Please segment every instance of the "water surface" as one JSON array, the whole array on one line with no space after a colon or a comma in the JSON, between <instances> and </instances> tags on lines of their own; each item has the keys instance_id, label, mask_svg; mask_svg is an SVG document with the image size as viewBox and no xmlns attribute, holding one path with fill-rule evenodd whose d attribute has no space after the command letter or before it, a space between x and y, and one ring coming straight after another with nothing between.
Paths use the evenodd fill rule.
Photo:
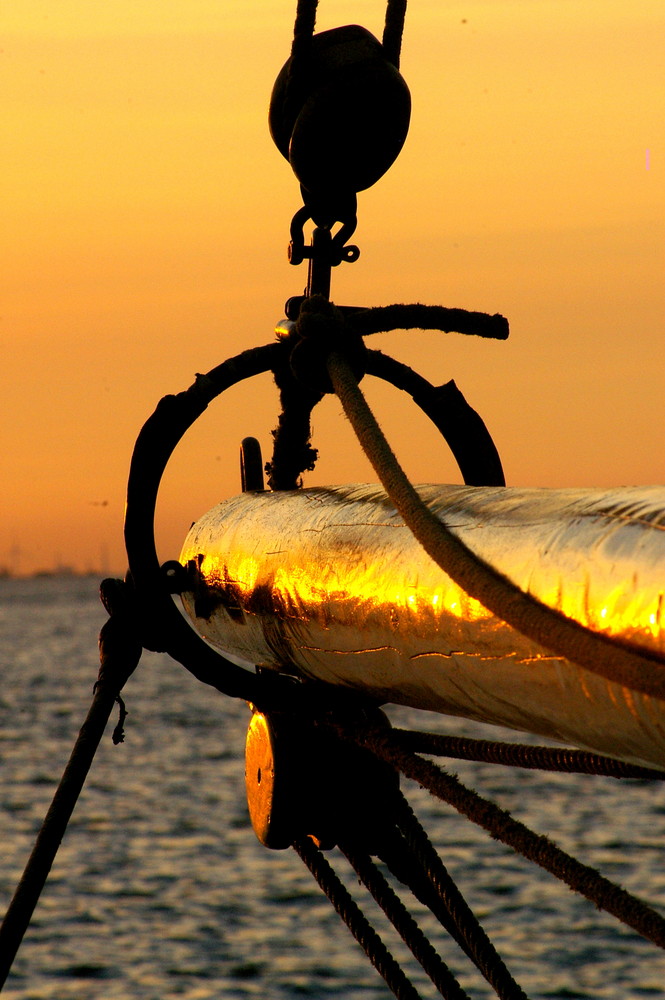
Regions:
<instances>
[{"instance_id":1,"label":"water surface","mask_svg":"<svg viewBox=\"0 0 665 1000\"><path fill-rule=\"evenodd\" d=\"M243 751L249 709L203 686L165 656L146 654L126 688L126 743L114 747L108 729L4 993L8 1000L198 1000L260 997L269 1000L295 1000L302 997L380 1000L390 995L293 851L269 852L254 839L245 803ZM97 633L106 616L97 598L97 581L86 577L0 581L0 907L5 911L86 712L97 671ZM403 785L432 839L517 980L533 1000L583 998L627 1000L665 996L665 954L473 826L419 788ZM657 783L531 772L457 761L450 768L473 787L665 913L665 788ZM425 916L422 924L435 932L442 954L471 996L480 1000L495 996L459 951ZM391 711L395 723L486 738L489 728L403 709ZM365 899L339 855L330 855L358 899ZM416 970L412 976L425 998L436 995ZM384 933L396 955L405 957L403 946Z\"/></svg>"}]
</instances>

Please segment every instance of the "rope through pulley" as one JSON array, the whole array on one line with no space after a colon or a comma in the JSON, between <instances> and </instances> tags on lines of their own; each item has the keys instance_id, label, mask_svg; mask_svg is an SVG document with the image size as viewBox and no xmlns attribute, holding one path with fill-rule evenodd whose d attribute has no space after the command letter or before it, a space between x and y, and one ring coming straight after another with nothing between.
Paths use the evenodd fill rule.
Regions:
<instances>
[{"instance_id":1,"label":"rope through pulley","mask_svg":"<svg viewBox=\"0 0 665 1000\"><path fill-rule=\"evenodd\" d=\"M401 897L394 891L374 859L378 857L401 884L429 909L504 1000L525 1000L525 995L514 980L436 854L401 793L397 771L354 739L340 737L351 729L358 734L377 728L389 735L391 727L383 714L375 709L358 709L350 715L347 703L340 730L332 711L306 721L289 713L254 713L248 730L246 749L246 784L250 818L258 838L267 848L284 849L292 845L396 996L418 996L376 933L367 934L367 920L320 853L337 845L442 995L454 1000L469 1000L467 995L419 927Z\"/></svg>"},{"instance_id":2,"label":"rope through pulley","mask_svg":"<svg viewBox=\"0 0 665 1000\"><path fill-rule=\"evenodd\" d=\"M357 259L359 250L347 244L356 227L356 195L379 179L399 155L409 129L410 94L398 68L406 0L389 0L382 42L357 24L314 34L317 0L299 0L291 55L276 79L268 118L273 139L299 180L304 204L291 223L291 263L311 261L306 294L289 300L277 343L247 351L198 377L188 391L163 399L137 439L129 477L125 534L130 573L126 582L107 580L103 598L112 618L102 631L102 664L93 705L30 863L1 932L4 950L0 978L7 974L114 702L122 707L114 740L121 741L124 706L119 692L144 648L168 652L199 679L226 694L251 702L255 710L249 730L246 781L253 825L261 842L276 849L293 845L397 997L417 998L417 994L319 851L336 843L442 994L457 1000L467 996L419 929L373 860L377 857L438 919L504 1000L522 1000L523 995L454 886L400 793L397 770L419 781L474 820L664 947L665 922L642 904L543 841L407 749L436 752L442 744L423 737L393 734L373 709L364 708L363 724L352 728L321 708L331 693L270 672L250 673L215 652L186 623L172 600L187 585L187 570L174 561L160 566L154 541L154 513L162 472L179 440L215 397L245 378L271 370L280 389L282 412L268 471L271 489L295 488L317 457L310 441L310 412L326 393L336 391L348 413L363 407L356 383L369 372L410 393L450 444L467 484L504 485L500 460L485 426L452 383L437 388L401 364L365 347L364 335L399 328L435 329L505 339L509 329L504 317L419 305L396 305L372 310L335 306L329 301L330 267ZM610 663L596 672L614 679L634 681L639 664L583 633L584 657L593 659L601 646ZM242 451L242 490L263 490L260 451L253 439L244 439ZM576 756L571 766L601 773L618 773L612 762ZM551 613L530 607L529 630L538 637L552 625ZM458 754L478 753L513 764L512 749L454 747ZM391 481L392 495L400 494L400 472L389 457L374 462ZM511 591L506 596L519 621L524 596ZM304 246L303 226L310 218L316 226L310 248ZM539 753L537 766L560 766L552 754ZM386 443L374 433L367 452L381 451ZM417 510L404 512L409 526L424 516ZM567 641L564 651L574 660L580 648ZM207 598L203 584L195 598L202 607Z\"/></svg>"}]
</instances>

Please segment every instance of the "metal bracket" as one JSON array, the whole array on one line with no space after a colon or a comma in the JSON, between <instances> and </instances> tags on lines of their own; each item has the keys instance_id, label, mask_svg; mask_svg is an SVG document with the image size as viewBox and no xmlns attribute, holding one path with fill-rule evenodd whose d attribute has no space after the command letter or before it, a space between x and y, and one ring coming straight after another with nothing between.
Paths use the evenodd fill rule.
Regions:
<instances>
[{"instance_id":1,"label":"metal bracket","mask_svg":"<svg viewBox=\"0 0 665 1000\"><path fill-rule=\"evenodd\" d=\"M261 448L258 440L253 437L246 437L241 441L240 453L241 488L243 492L261 491L265 489Z\"/></svg>"}]
</instances>

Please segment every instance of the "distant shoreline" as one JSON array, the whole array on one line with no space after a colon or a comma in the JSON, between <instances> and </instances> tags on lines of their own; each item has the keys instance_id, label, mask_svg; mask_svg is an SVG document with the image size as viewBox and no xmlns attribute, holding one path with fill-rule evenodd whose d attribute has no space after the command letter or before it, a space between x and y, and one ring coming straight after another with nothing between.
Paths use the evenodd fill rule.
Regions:
<instances>
[{"instance_id":1,"label":"distant shoreline","mask_svg":"<svg viewBox=\"0 0 665 1000\"><path fill-rule=\"evenodd\" d=\"M0 567L0 581L8 580L12 581L59 578L74 579L84 579L95 578L100 580L110 577L122 578L124 573L105 570L78 570L68 567L60 567L53 569L43 569L30 572L15 572L5 567Z\"/></svg>"}]
</instances>

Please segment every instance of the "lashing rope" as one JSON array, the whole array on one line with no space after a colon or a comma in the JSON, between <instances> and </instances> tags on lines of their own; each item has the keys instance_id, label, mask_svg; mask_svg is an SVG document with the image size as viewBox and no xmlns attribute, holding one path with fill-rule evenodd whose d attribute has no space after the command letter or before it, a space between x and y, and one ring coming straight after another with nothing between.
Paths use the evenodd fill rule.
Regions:
<instances>
[{"instance_id":1,"label":"lashing rope","mask_svg":"<svg viewBox=\"0 0 665 1000\"><path fill-rule=\"evenodd\" d=\"M381 855L397 875L396 865L402 866L404 857L409 859L405 879L419 899L428 906L463 949L502 1000L525 1000L526 994L515 981L478 920L461 893L403 795L401 795L397 821L399 836L390 840L391 853Z\"/></svg>"},{"instance_id":2,"label":"lashing rope","mask_svg":"<svg viewBox=\"0 0 665 1000\"><path fill-rule=\"evenodd\" d=\"M433 763L403 749L384 730L374 729L363 734L353 733L348 736L368 747L382 759L390 763L408 778L418 783L437 797L453 806L457 811L488 831L490 835L546 870L594 903L597 907L605 910L661 948L665 949L665 919L650 906L562 850L547 837L535 833L505 810L465 786L455 777Z\"/></svg>"},{"instance_id":3,"label":"lashing rope","mask_svg":"<svg viewBox=\"0 0 665 1000\"><path fill-rule=\"evenodd\" d=\"M365 952L373 965L399 1000L420 1000L420 996L401 968L351 896L319 849L314 844L310 838L306 837L294 842L293 847L310 871L336 911Z\"/></svg>"},{"instance_id":4,"label":"lashing rope","mask_svg":"<svg viewBox=\"0 0 665 1000\"><path fill-rule=\"evenodd\" d=\"M277 428L272 433L274 441L272 460L266 465L272 489L294 489L301 485L300 474L313 468L318 453L311 446L310 416L312 407L333 388L326 370L328 354L343 343L346 360L352 359L354 376L358 378L366 371L409 393L442 434L451 449L466 483L470 485L506 485L500 459L491 437L481 418L468 404L453 382L437 388L411 369L379 351L366 349L362 338L366 335L401 328L449 332L500 340L506 339L509 331L507 320L502 315L438 306L400 304L364 309L340 309L319 293L303 300L296 320L288 334L280 333L280 345L288 355L272 368L282 405Z\"/></svg>"},{"instance_id":5,"label":"lashing rope","mask_svg":"<svg viewBox=\"0 0 665 1000\"><path fill-rule=\"evenodd\" d=\"M272 460L266 464L265 469L268 475L268 485L271 490L293 490L302 486L301 473L313 470L319 452L311 444L311 425L310 420L312 409L323 397L322 393L308 391L295 378L288 365L273 369L274 380L279 390L281 407L277 427L272 431L273 441L273 453Z\"/></svg>"},{"instance_id":6,"label":"lashing rope","mask_svg":"<svg viewBox=\"0 0 665 1000\"><path fill-rule=\"evenodd\" d=\"M468 994L464 991L431 943L369 855L360 852L351 845L342 843L340 849L356 872L358 876L391 922L440 993L451 1000L468 1000Z\"/></svg>"},{"instance_id":7,"label":"lashing rope","mask_svg":"<svg viewBox=\"0 0 665 1000\"><path fill-rule=\"evenodd\" d=\"M537 770L649 780L665 780L665 772L629 764L622 761L589 752L567 748L559 748L473 739L411 730L393 729L391 734L397 745L412 752Z\"/></svg>"},{"instance_id":8,"label":"lashing rope","mask_svg":"<svg viewBox=\"0 0 665 1000\"><path fill-rule=\"evenodd\" d=\"M353 332L360 336L401 329L437 330L448 333L452 332L484 338L499 340L506 340L509 335L509 324L505 317L500 314L492 314L455 308L417 303L399 303L386 306L371 307L353 312L347 320Z\"/></svg>"}]
</instances>

